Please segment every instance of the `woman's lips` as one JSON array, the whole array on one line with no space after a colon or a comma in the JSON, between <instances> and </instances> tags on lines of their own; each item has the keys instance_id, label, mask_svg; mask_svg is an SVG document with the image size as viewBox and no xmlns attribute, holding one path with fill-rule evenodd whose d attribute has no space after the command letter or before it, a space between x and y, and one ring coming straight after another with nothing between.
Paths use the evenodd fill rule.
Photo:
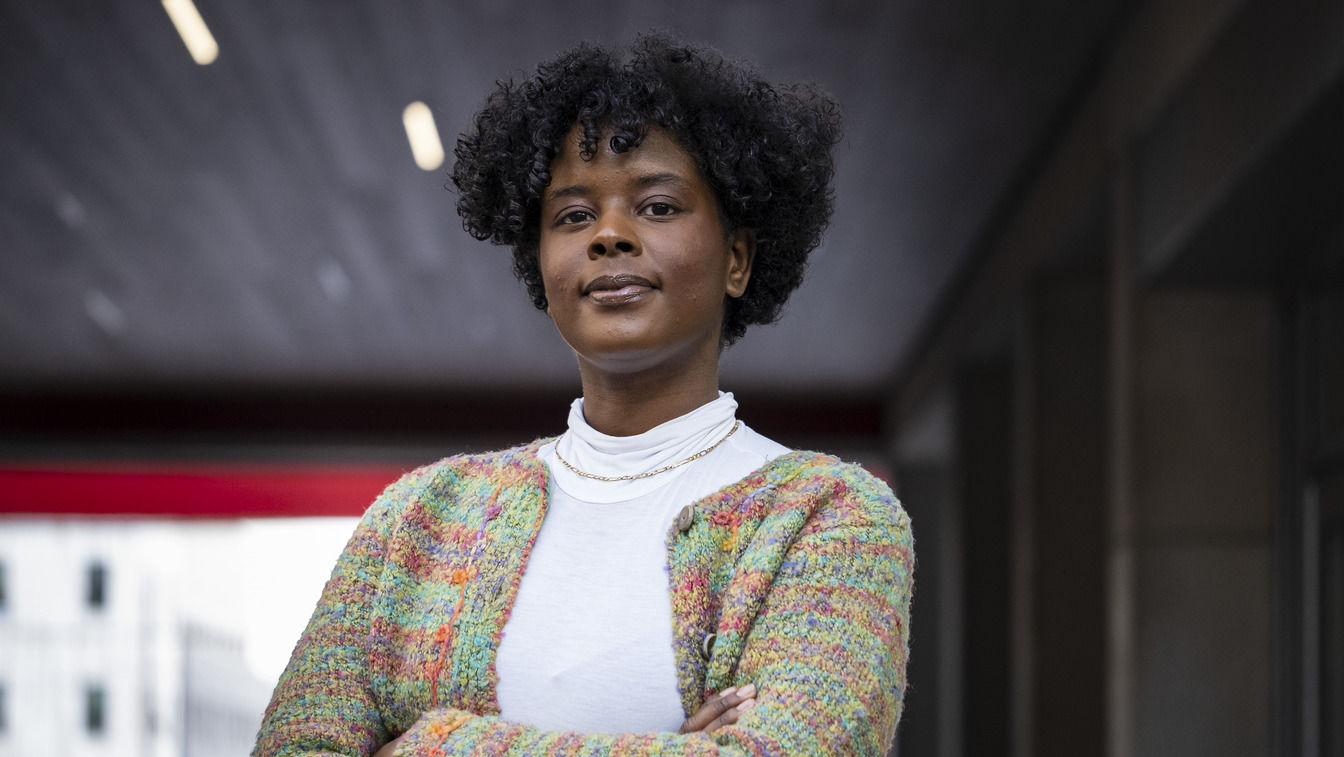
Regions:
<instances>
[{"instance_id":1,"label":"woman's lips","mask_svg":"<svg viewBox=\"0 0 1344 757\"><path fill-rule=\"evenodd\" d=\"M598 304L611 306L627 304L636 301L654 289L653 284L645 278L631 274L599 276L585 287L584 294Z\"/></svg>"}]
</instances>

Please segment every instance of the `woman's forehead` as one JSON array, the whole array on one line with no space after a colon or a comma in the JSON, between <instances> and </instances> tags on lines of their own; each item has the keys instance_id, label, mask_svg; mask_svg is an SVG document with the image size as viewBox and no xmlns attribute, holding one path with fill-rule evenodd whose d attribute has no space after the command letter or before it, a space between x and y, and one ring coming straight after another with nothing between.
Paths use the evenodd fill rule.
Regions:
<instances>
[{"instance_id":1,"label":"woman's forehead","mask_svg":"<svg viewBox=\"0 0 1344 757\"><path fill-rule=\"evenodd\" d=\"M596 152L586 159L582 153L584 134L582 125L575 125L563 140L561 152L553 159L551 166L552 184L557 183L557 175L587 173L600 169L657 165L690 178L700 179L699 172L693 157L665 130L659 127L649 127L637 146L618 152L611 149L612 132L604 130L597 139Z\"/></svg>"}]
</instances>

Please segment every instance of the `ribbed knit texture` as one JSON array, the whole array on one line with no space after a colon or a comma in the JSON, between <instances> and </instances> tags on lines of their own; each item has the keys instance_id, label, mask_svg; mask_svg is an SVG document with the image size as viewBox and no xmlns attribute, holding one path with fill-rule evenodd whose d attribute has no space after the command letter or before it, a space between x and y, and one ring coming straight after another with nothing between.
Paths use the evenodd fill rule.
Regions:
<instances>
[{"instance_id":1,"label":"ribbed knit texture","mask_svg":"<svg viewBox=\"0 0 1344 757\"><path fill-rule=\"evenodd\" d=\"M547 470L535 455L541 441L502 452L450 458L407 474L384 492L368 510L339 560L266 712L254 756L314 754L368 755L396 736L407 733L396 755L558 755L657 754L794 755L885 754L902 709L914 556L909 520L886 486L859 467L815 452L785 454L746 478L697 502L693 524L684 534L669 523L668 562L679 690L688 716L709 695L731 685L756 684L758 706L712 734L591 734L540 730L498 719L494 660L505 622L545 510ZM708 662L702 655L706 634L717 633Z\"/></svg>"}]
</instances>

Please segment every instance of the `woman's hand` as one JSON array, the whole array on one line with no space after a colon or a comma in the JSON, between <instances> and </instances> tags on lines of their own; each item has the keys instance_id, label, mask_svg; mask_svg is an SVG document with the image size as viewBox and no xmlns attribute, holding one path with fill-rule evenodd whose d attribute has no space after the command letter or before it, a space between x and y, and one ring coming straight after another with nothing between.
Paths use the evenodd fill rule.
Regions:
<instances>
[{"instance_id":1,"label":"woman's hand","mask_svg":"<svg viewBox=\"0 0 1344 757\"><path fill-rule=\"evenodd\" d=\"M683 723L679 732L683 734L698 732L710 733L721 727L735 723L740 715L754 707L756 690L754 683L739 687L729 688L710 698L700 707L698 711Z\"/></svg>"},{"instance_id":2,"label":"woman's hand","mask_svg":"<svg viewBox=\"0 0 1344 757\"><path fill-rule=\"evenodd\" d=\"M393 757L394 750L399 743L404 737L403 735L382 746L379 750L374 753L371 757Z\"/></svg>"}]
</instances>

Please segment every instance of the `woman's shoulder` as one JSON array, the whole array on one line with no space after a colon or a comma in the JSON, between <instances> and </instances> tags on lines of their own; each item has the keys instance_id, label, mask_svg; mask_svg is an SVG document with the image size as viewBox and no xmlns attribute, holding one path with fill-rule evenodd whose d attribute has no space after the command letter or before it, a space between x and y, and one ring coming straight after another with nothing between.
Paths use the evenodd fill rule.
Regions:
<instances>
[{"instance_id":1,"label":"woman's shoulder","mask_svg":"<svg viewBox=\"0 0 1344 757\"><path fill-rule=\"evenodd\" d=\"M539 471L542 465L538 454L540 449L554 438L541 438L522 444L502 449L479 452L462 453L450 456L424 466L412 472L428 478L445 477L481 477L506 479L526 476Z\"/></svg>"},{"instance_id":2,"label":"woman's shoulder","mask_svg":"<svg viewBox=\"0 0 1344 757\"><path fill-rule=\"evenodd\" d=\"M784 507L802 507L810 511L842 510L908 527L908 517L888 483L859 463L846 461L828 453L805 450L793 450L772 460L758 472L765 488L774 492L777 505Z\"/></svg>"},{"instance_id":3,"label":"woman's shoulder","mask_svg":"<svg viewBox=\"0 0 1344 757\"><path fill-rule=\"evenodd\" d=\"M846 461L828 453L806 450L792 450L771 460L762 470L766 479L782 484L786 483L796 487L816 487L830 485L853 493L858 496L893 497L890 486L881 478L859 463Z\"/></svg>"},{"instance_id":4,"label":"woman's shoulder","mask_svg":"<svg viewBox=\"0 0 1344 757\"><path fill-rule=\"evenodd\" d=\"M397 512L419 503L460 499L463 495L484 493L522 486L544 487L545 467L536 453L550 439L544 438L504 449L455 454L410 470L388 485L375 503Z\"/></svg>"}]
</instances>

